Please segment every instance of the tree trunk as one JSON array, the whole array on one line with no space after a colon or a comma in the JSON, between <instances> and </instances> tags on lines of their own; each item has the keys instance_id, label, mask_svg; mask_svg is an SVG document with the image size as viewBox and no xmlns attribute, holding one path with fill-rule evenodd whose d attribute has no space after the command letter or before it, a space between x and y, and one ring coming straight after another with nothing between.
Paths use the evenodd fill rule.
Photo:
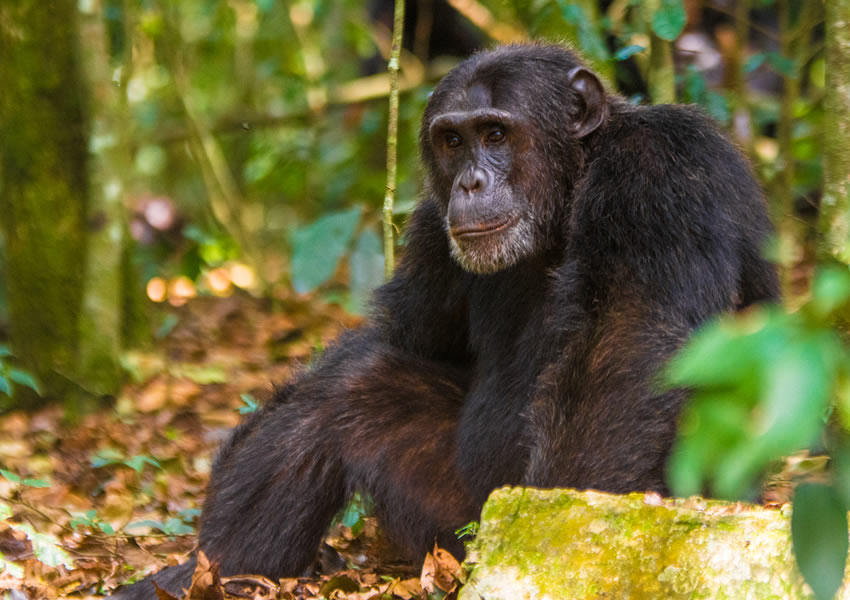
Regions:
<instances>
[{"instance_id":1,"label":"tree trunk","mask_svg":"<svg viewBox=\"0 0 850 600\"><path fill-rule=\"evenodd\" d=\"M121 375L119 360L122 338L122 296L125 232L124 206L130 162L126 128L129 122L126 107L126 86L131 74L131 65L128 59L122 67L119 85L113 84L103 8L99 1L93 0L82 14L80 29L84 70L90 95L92 137L100 142L91 144L91 191L88 210L88 249L79 326L79 352L74 378L88 390L100 395L117 393ZM130 57L132 40L127 37L125 55Z\"/></svg>"},{"instance_id":2,"label":"tree trunk","mask_svg":"<svg viewBox=\"0 0 850 600\"><path fill-rule=\"evenodd\" d=\"M0 7L0 107L0 220L5 236L7 289L9 298L11 347L24 366L39 378L47 395L61 398L69 383L61 374L74 370L78 344L78 322L86 246L87 150L86 123L76 38L77 4L74 0L58 0L48 3L31 0L19 0ZM15 402L22 407L34 402L21 385L16 390Z\"/></svg>"},{"instance_id":3,"label":"tree trunk","mask_svg":"<svg viewBox=\"0 0 850 600\"><path fill-rule=\"evenodd\" d=\"M826 77L824 127L824 191L820 211L820 231L822 235L821 255L831 256L846 264L850 264L850 0L829 0L826 4Z\"/></svg>"}]
</instances>

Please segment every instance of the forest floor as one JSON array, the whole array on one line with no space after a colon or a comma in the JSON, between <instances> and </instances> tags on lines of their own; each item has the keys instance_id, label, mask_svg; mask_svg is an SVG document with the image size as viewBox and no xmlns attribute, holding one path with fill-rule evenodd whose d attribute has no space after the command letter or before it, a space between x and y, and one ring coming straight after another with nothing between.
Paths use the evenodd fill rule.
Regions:
<instances>
[{"instance_id":1,"label":"forest floor","mask_svg":"<svg viewBox=\"0 0 850 600\"><path fill-rule=\"evenodd\" d=\"M336 337L342 328L356 325L358 320L337 306L314 299L292 299L275 308L243 294L224 298L202 297L166 314L151 351L129 353L123 360L131 379L116 399L96 413L70 420L58 405L32 413L16 412L0 417L0 592L9 600L51 600L55 598L100 598L121 584L186 560L195 547L198 517L215 450L243 413L251 411L271 394L273 383L282 382ZM422 586L443 596L435 587L449 590L457 564L442 552L427 561L424 571L397 560L376 532L374 521L357 505L351 505L332 530L310 577L271 582L257 577L219 581L207 566L196 570L196 585L187 598L338 598L350 600L376 598L425 598ZM166 593L159 600L172 600Z\"/></svg>"}]
</instances>

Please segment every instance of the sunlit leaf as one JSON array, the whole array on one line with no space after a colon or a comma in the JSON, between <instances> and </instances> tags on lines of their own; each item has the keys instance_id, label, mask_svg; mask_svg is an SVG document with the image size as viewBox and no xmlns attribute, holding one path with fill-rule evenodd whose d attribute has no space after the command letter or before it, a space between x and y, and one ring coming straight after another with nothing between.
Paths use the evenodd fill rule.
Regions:
<instances>
[{"instance_id":1,"label":"sunlit leaf","mask_svg":"<svg viewBox=\"0 0 850 600\"><path fill-rule=\"evenodd\" d=\"M799 568L818 600L827 600L832 598L841 585L848 552L848 526L846 510L835 491L827 485L810 483L798 486L794 496L791 528L794 551Z\"/></svg>"},{"instance_id":2,"label":"sunlit leaf","mask_svg":"<svg viewBox=\"0 0 850 600\"><path fill-rule=\"evenodd\" d=\"M160 173L167 163L167 157L165 152L161 146L155 145L143 145L137 152L135 158L135 167L140 173L151 176Z\"/></svg>"},{"instance_id":3,"label":"sunlit leaf","mask_svg":"<svg viewBox=\"0 0 850 600\"><path fill-rule=\"evenodd\" d=\"M19 565L6 559L1 552L0 555L0 572L4 572L5 575L15 579L23 579L24 575L24 569Z\"/></svg>"},{"instance_id":4,"label":"sunlit leaf","mask_svg":"<svg viewBox=\"0 0 850 600\"><path fill-rule=\"evenodd\" d=\"M293 285L297 292L304 293L314 290L332 276L351 239L360 220L360 208L355 208L350 210L329 214L309 225L294 232L293 237L292 268Z\"/></svg>"},{"instance_id":5,"label":"sunlit leaf","mask_svg":"<svg viewBox=\"0 0 850 600\"><path fill-rule=\"evenodd\" d=\"M61 546L56 538L52 535L36 532L29 524L15 524L14 529L24 532L31 543L35 557L41 562L48 566L55 567L62 565L69 567L73 567L73 561L71 557Z\"/></svg>"},{"instance_id":6,"label":"sunlit leaf","mask_svg":"<svg viewBox=\"0 0 850 600\"><path fill-rule=\"evenodd\" d=\"M661 0L661 4L659 8L652 17L652 29L657 36L668 41L673 41L680 35L687 21L687 17L682 0Z\"/></svg>"},{"instance_id":7,"label":"sunlit leaf","mask_svg":"<svg viewBox=\"0 0 850 600\"><path fill-rule=\"evenodd\" d=\"M182 363L174 365L169 368L169 372L175 377L184 377L196 383L204 385L219 383L226 383L228 379L228 375L224 368L216 365L206 364L200 364Z\"/></svg>"}]
</instances>

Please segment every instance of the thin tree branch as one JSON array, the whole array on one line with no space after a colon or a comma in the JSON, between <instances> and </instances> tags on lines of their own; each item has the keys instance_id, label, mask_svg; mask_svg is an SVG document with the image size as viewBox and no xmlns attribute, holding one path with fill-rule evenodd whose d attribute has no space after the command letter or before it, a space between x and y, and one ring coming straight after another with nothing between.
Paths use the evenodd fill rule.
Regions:
<instances>
[{"instance_id":1,"label":"thin tree branch","mask_svg":"<svg viewBox=\"0 0 850 600\"><path fill-rule=\"evenodd\" d=\"M397 153L398 131L399 93L399 81L400 59L404 19L404 0L395 0L392 52L388 67L390 88L387 148L387 177L386 192L383 208L384 258L384 265L385 279L389 280L392 276L394 267L393 208L397 182Z\"/></svg>"}]
</instances>

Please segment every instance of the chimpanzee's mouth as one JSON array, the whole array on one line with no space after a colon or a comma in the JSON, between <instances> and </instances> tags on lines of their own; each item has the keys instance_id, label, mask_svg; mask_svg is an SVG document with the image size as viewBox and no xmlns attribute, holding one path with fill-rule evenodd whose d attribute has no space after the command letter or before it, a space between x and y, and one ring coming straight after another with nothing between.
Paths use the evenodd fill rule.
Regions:
<instances>
[{"instance_id":1,"label":"chimpanzee's mouth","mask_svg":"<svg viewBox=\"0 0 850 600\"><path fill-rule=\"evenodd\" d=\"M500 232L513 226L519 219L518 215L504 220L470 224L450 228L450 232L453 238L463 237L468 238L481 237Z\"/></svg>"}]
</instances>

